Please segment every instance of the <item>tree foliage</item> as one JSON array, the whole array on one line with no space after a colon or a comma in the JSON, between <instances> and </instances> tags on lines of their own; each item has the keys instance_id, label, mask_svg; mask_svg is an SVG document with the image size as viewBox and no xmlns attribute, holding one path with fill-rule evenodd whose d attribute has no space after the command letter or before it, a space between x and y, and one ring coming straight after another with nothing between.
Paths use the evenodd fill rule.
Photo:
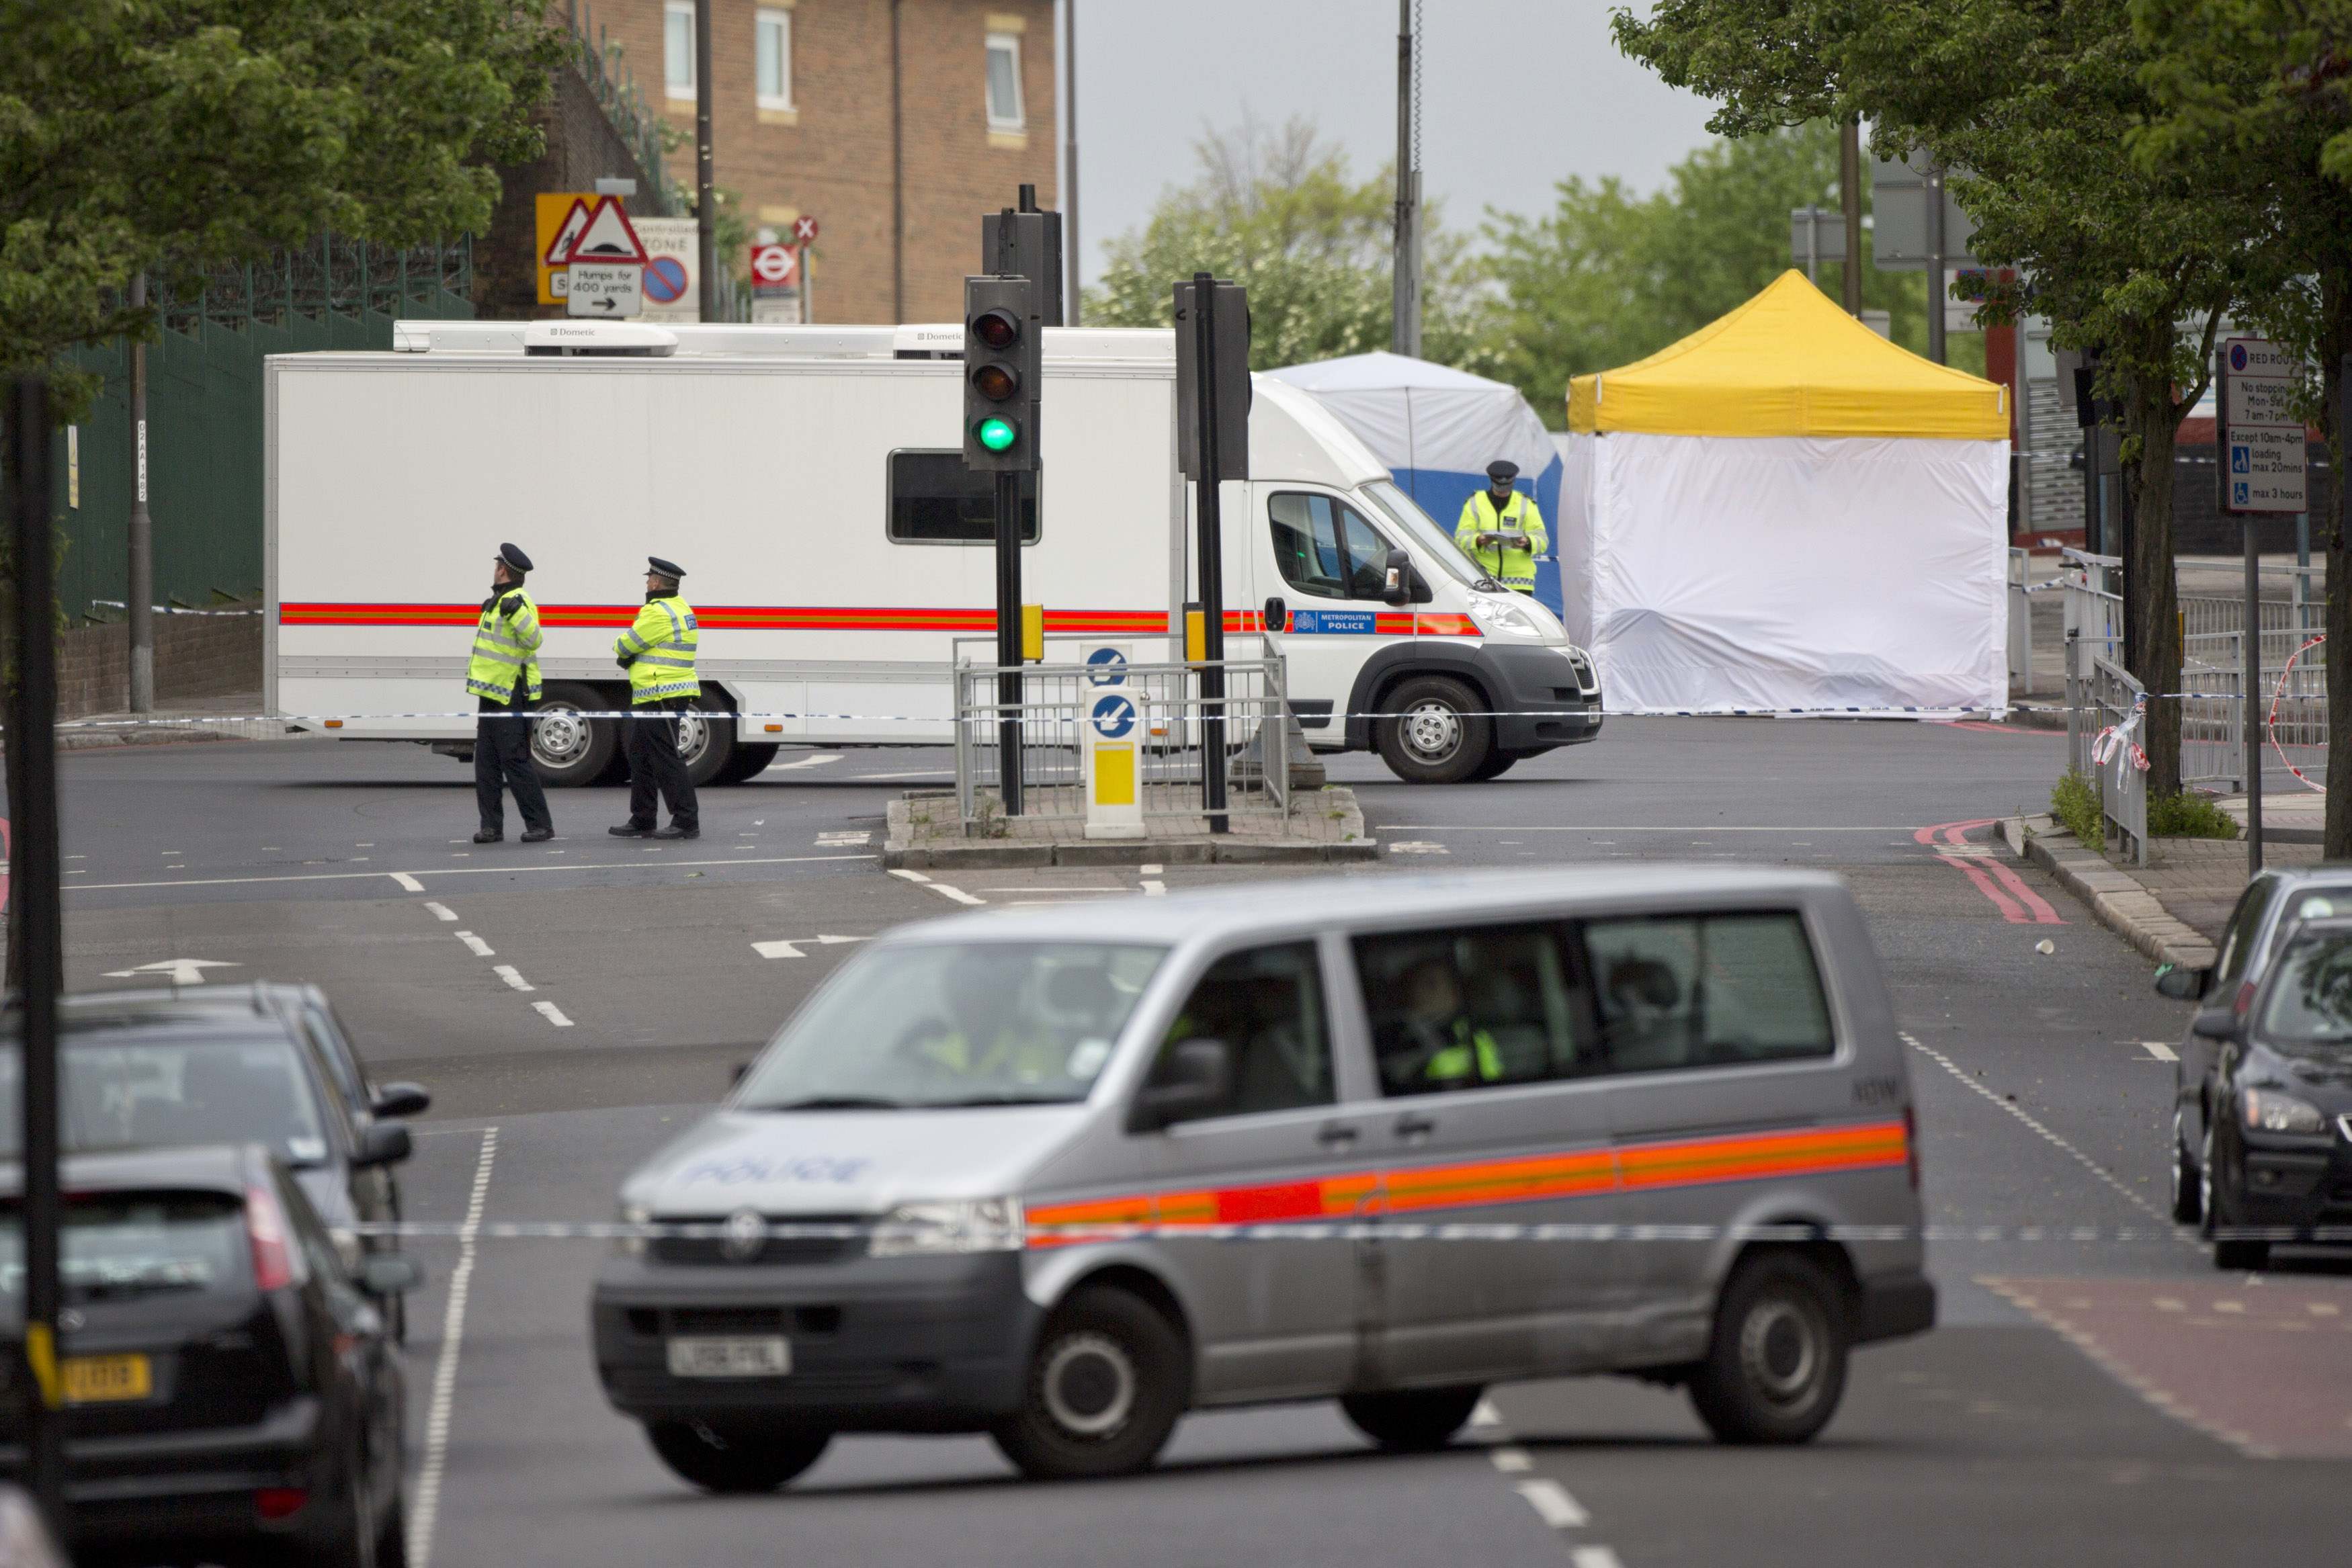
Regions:
<instances>
[{"instance_id":1,"label":"tree foliage","mask_svg":"<svg viewBox=\"0 0 2352 1568\"><path fill-rule=\"evenodd\" d=\"M397 246L484 229L499 192L493 166L529 160L539 145L529 110L547 95L561 47L537 7L519 0L0 0L0 372L47 368L61 349L147 328L122 290L142 268L169 277L205 264L248 259L328 230Z\"/></svg>"}]
</instances>

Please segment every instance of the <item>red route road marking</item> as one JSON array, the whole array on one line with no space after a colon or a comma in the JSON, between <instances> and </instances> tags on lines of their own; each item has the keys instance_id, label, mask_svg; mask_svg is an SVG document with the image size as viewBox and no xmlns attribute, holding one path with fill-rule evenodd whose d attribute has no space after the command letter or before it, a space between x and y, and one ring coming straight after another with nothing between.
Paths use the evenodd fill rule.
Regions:
<instances>
[{"instance_id":1,"label":"red route road marking","mask_svg":"<svg viewBox=\"0 0 2352 1568\"><path fill-rule=\"evenodd\" d=\"M2063 925L2068 923L2011 868L1994 858L1978 859L1961 854L1947 854L1940 857L1958 869L2002 913L2004 919L2012 924ZM1915 831L1915 842L1939 850L1946 846L1966 849L1968 832L1991 825L1995 819L1976 819L1927 826Z\"/></svg>"}]
</instances>

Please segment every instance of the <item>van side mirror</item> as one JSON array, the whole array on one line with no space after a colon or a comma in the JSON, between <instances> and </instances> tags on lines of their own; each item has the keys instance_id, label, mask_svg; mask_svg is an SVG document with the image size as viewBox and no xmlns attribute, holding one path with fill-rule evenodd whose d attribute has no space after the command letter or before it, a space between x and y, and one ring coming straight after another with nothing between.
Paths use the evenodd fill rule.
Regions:
<instances>
[{"instance_id":1,"label":"van side mirror","mask_svg":"<svg viewBox=\"0 0 2352 1568\"><path fill-rule=\"evenodd\" d=\"M400 1118L423 1114L431 1105L431 1095L422 1085L407 1082L398 1082L383 1086L376 1092L371 1106L372 1113L378 1118Z\"/></svg>"},{"instance_id":2,"label":"van side mirror","mask_svg":"<svg viewBox=\"0 0 2352 1568\"><path fill-rule=\"evenodd\" d=\"M399 1164L409 1159L413 1152L411 1134L405 1125L395 1122L374 1122L361 1130L352 1163L358 1167L373 1167Z\"/></svg>"},{"instance_id":3,"label":"van side mirror","mask_svg":"<svg viewBox=\"0 0 2352 1568\"><path fill-rule=\"evenodd\" d=\"M1129 1117L1129 1131L1138 1133L1156 1131L1181 1121L1198 1118L1223 1106L1232 1095L1232 1050L1223 1040L1196 1038L1178 1043L1160 1063L1150 1081L1138 1094Z\"/></svg>"},{"instance_id":4,"label":"van side mirror","mask_svg":"<svg viewBox=\"0 0 2352 1568\"><path fill-rule=\"evenodd\" d=\"M1281 632L1288 631L1288 618L1286 602L1280 595L1270 596L1265 601L1262 611L1264 630L1272 632Z\"/></svg>"},{"instance_id":5,"label":"van side mirror","mask_svg":"<svg viewBox=\"0 0 2352 1568\"><path fill-rule=\"evenodd\" d=\"M2201 1039L2217 1041L2228 1041L2240 1038L2241 1025L2234 1009L2227 1007L2211 1007L2201 1010L2191 1023L2192 1033Z\"/></svg>"},{"instance_id":6,"label":"van side mirror","mask_svg":"<svg viewBox=\"0 0 2352 1568\"><path fill-rule=\"evenodd\" d=\"M1433 596L1414 564L1410 552L1401 549L1391 549L1386 556L1382 601L1393 606L1431 601Z\"/></svg>"},{"instance_id":7,"label":"van side mirror","mask_svg":"<svg viewBox=\"0 0 2352 1568\"><path fill-rule=\"evenodd\" d=\"M2193 967L2167 964L2159 967L2155 977L2155 988L2158 994L2178 1000L2202 1000L2210 990L2213 972L2210 967Z\"/></svg>"}]
</instances>

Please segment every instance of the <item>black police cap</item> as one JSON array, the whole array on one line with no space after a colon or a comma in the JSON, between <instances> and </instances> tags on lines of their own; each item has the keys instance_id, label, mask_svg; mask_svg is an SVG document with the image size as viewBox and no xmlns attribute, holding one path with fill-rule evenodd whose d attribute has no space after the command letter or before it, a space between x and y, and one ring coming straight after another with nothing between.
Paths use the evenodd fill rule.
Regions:
<instances>
[{"instance_id":1,"label":"black police cap","mask_svg":"<svg viewBox=\"0 0 2352 1568\"><path fill-rule=\"evenodd\" d=\"M1517 465L1507 460L1498 460L1487 465L1486 472L1490 480L1499 483L1507 483L1516 479L1520 471Z\"/></svg>"},{"instance_id":2,"label":"black police cap","mask_svg":"<svg viewBox=\"0 0 2352 1568\"><path fill-rule=\"evenodd\" d=\"M655 573L674 580L681 579L686 574L684 569L663 558L648 556L649 570Z\"/></svg>"},{"instance_id":3,"label":"black police cap","mask_svg":"<svg viewBox=\"0 0 2352 1568\"><path fill-rule=\"evenodd\" d=\"M517 545L509 542L500 544L498 558L512 570L520 573L527 573L533 570L533 564L530 557Z\"/></svg>"}]
</instances>

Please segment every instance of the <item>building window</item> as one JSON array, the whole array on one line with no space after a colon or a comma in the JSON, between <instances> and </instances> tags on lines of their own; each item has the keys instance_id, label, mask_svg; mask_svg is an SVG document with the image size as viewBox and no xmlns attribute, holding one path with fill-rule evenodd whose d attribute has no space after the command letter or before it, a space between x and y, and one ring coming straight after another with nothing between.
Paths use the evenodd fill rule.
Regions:
<instances>
[{"instance_id":1,"label":"building window","mask_svg":"<svg viewBox=\"0 0 2352 1568\"><path fill-rule=\"evenodd\" d=\"M763 9L756 14L757 107L767 110L790 110L793 107L792 92L791 15L787 10Z\"/></svg>"},{"instance_id":2,"label":"building window","mask_svg":"<svg viewBox=\"0 0 2352 1568\"><path fill-rule=\"evenodd\" d=\"M694 21L696 12L692 4L671 3L666 6L665 57L667 95L672 99L696 99Z\"/></svg>"},{"instance_id":3,"label":"building window","mask_svg":"<svg viewBox=\"0 0 2352 1568\"><path fill-rule=\"evenodd\" d=\"M1011 33L990 33L986 41L986 82L988 120L991 130L1018 131L1026 128L1021 84L1020 38Z\"/></svg>"}]
</instances>

